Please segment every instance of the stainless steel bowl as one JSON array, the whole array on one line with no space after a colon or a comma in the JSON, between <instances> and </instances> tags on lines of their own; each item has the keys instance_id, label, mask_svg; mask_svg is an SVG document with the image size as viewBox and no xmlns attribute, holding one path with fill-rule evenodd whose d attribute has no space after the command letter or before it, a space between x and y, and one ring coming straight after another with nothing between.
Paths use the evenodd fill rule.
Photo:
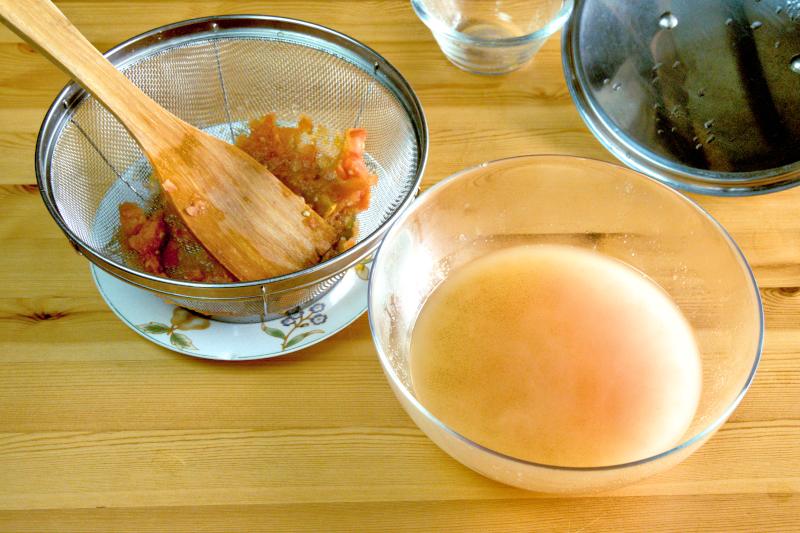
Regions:
<instances>
[{"instance_id":1,"label":"stainless steel bowl","mask_svg":"<svg viewBox=\"0 0 800 533\"><path fill-rule=\"evenodd\" d=\"M572 19L563 35L563 63L568 87L583 119L601 142L625 164L663 182L688 191L720 195L742 195L768 192L797 185L800 181L800 3L796 0L643 0L629 3L615 0L577 0Z\"/></svg>"},{"instance_id":2,"label":"stainless steel bowl","mask_svg":"<svg viewBox=\"0 0 800 533\"><path fill-rule=\"evenodd\" d=\"M155 276L131 267L116 239L119 226L117 207L124 200L145 204L153 192L147 185L151 168L133 140L115 118L81 88L71 83L60 93L46 115L37 141L36 170L41 194L50 213L77 250L100 268L127 282L153 292L174 303L223 320L252 321L274 317L318 299L338 281L346 270L370 255L394 219L410 204L419 186L427 157L428 139L424 113L411 87L394 67L373 50L338 32L308 22L250 14L189 20L157 28L118 45L104 55L157 102L186 121L231 142L237 134L248 131L248 120L274 111L280 120L291 124L303 113L333 131L362 126L368 133L366 163L379 177L369 209L359 215L360 232L357 244L347 252L305 270L270 279L226 284L211 284L180 281Z\"/></svg>"}]
</instances>

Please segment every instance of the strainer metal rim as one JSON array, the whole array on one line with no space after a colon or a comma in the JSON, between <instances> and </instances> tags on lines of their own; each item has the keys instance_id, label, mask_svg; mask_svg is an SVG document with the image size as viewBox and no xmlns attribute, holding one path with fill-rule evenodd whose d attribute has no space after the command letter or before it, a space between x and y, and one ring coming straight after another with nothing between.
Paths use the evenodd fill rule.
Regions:
<instances>
[{"instance_id":1,"label":"strainer metal rim","mask_svg":"<svg viewBox=\"0 0 800 533\"><path fill-rule=\"evenodd\" d=\"M48 181L54 148L59 134L70 118L72 109L90 94L72 80L60 91L44 116L37 138L35 150L35 170L38 188L44 203L50 214L75 249L105 271L123 280L163 294L176 295L169 287L188 289L182 296L198 290L207 297L208 291L225 290L231 300L245 295L236 289L251 289L277 285L279 290L269 290L272 294L304 286L337 275L371 253L397 218L413 201L419 189L427 162L429 132L422 105L406 78L380 54L360 41L325 26L297 19L257 14L238 14L193 18L157 27L132 37L114 46L102 54L118 68L125 66L145 55L149 56L176 45L206 39L232 32L255 36L260 32L280 30L320 40L335 46L340 55L329 49L323 50L362 69L368 64L372 66L372 75L396 96L408 115L416 136L417 158L416 171L410 188L387 220L348 250L328 260L302 270L266 279L228 283L201 283L160 277L130 267L96 252L69 228L59 210ZM141 284L120 275L121 272L148 283Z\"/></svg>"}]
</instances>

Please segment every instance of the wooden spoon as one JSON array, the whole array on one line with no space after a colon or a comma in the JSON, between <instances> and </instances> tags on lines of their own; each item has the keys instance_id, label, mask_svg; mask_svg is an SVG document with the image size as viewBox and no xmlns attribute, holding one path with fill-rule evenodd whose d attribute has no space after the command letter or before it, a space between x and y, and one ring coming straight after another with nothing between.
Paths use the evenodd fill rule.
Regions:
<instances>
[{"instance_id":1,"label":"wooden spoon","mask_svg":"<svg viewBox=\"0 0 800 533\"><path fill-rule=\"evenodd\" d=\"M335 230L253 158L237 148L189 125L155 103L100 54L49 0L0 0L0 20L40 50L97 98L128 130L149 160L167 196L190 230L209 252L239 280L258 280L299 270L318 262L320 256L329 250L337 237Z\"/></svg>"}]
</instances>

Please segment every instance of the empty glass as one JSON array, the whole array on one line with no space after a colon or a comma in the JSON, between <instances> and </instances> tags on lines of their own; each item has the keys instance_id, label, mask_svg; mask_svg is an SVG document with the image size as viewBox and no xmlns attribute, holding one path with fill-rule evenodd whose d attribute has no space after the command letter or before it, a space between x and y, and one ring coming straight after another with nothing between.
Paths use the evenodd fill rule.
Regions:
<instances>
[{"instance_id":1,"label":"empty glass","mask_svg":"<svg viewBox=\"0 0 800 533\"><path fill-rule=\"evenodd\" d=\"M573 0L411 0L411 4L417 15L429 28L447 58L460 68L477 74L502 74L518 69L529 61L550 35L559 30L572 12Z\"/></svg>"}]
</instances>

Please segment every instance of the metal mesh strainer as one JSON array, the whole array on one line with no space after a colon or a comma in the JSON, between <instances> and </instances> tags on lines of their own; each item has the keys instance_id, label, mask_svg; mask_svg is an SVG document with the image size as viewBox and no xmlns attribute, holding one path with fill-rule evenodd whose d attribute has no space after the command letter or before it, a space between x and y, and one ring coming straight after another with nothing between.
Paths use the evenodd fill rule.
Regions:
<instances>
[{"instance_id":1,"label":"metal mesh strainer","mask_svg":"<svg viewBox=\"0 0 800 533\"><path fill-rule=\"evenodd\" d=\"M357 126L368 130L366 163L378 177L369 209L359 215L359 241L352 249L313 268L269 280L227 284L209 284L170 280L132 269L117 241L119 203L130 201L146 205L153 193L149 185L150 166L129 134L109 112L77 86L70 83L57 98L45 118L37 144L36 171L43 199L56 221L81 253L105 270L130 283L151 290L177 304L221 319L245 321L276 317L290 309L311 302L333 286L348 268L370 254L391 222L411 201L420 183L427 153L427 129L420 104L404 78L376 52L343 35L313 24L281 18L249 15L196 19L154 29L114 48L105 56L158 103L186 121L228 141L248 131L248 120L274 112L280 122L295 123L302 113L334 132Z\"/></svg>"}]
</instances>

